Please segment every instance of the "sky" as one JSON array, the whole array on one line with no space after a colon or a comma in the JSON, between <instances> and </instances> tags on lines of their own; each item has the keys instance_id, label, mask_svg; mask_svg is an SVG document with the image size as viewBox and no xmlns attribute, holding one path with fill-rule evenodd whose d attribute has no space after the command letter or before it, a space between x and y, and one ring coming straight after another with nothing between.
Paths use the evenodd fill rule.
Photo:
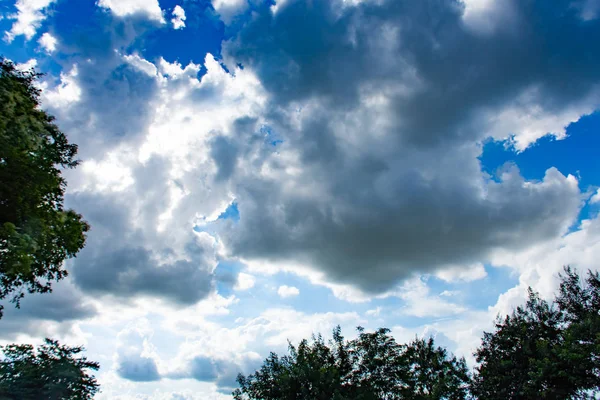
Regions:
<instances>
[{"instance_id":1,"label":"sky","mask_svg":"<svg viewBox=\"0 0 600 400\"><path fill-rule=\"evenodd\" d=\"M523 303L529 286L550 300L556 292L562 266L597 270L600 253L600 51L600 0L266 0L0 0L0 54L21 66L46 73L40 82L42 106L79 149L80 167L63 172L69 184L64 203L83 215L92 227L84 250L65 264L70 276L55 285L52 294L26 296L19 311L8 306L0 325L0 344L16 342L40 343L44 336L87 347L87 357L100 363L98 399L229 399L238 373L252 373L272 350L283 354L288 344L320 332L327 336L337 324L350 339L359 325L369 330L387 326L399 342L429 336L473 365L473 352L496 318Z\"/></svg>"}]
</instances>

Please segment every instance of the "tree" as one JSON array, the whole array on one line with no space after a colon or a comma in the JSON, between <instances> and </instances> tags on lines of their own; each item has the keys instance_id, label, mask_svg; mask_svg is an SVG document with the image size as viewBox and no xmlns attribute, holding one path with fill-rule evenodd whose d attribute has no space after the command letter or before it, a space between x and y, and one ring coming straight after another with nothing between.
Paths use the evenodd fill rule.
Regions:
<instances>
[{"instance_id":1,"label":"tree","mask_svg":"<svg viewBox=\"0 0 600 400\"><path fill-rule=\"evenodd\" d=\"M241 387L233 393L235 399L291 400L326 399L342 400L411 399L466 399L468 392L469 376L465 361L450 357L444 349L434 347L433 339L426 341L417 339L407 345L397 344L387 329L380 329L372 333L367 333L359 327L359 336L356 340L345 341L338 326L333 333L333 339L328 346L320 335L313 338L311 343L304 339L297 347L289 344L289 354L281 358L272 352L259 370L249 376L239 375L237 380Z\"/></svg>"},{"instance_id":2,"label":"tree","mask_svg":"<svg viewBox=\"0 0 600 400\"><path fill-rule=\"evenodd\" d=\"M66 137L53 122L54 118L39 108L40 90L34 86L41 74L20 71L10 62L0 57L0 300L12 295L11 301L18 307L26 289L29 293L51 291L51 282L63 279L68 273L62 266L65 260L76 255L85 243L85 235L89 227L79 214L71 210L63 210L63 199L66 183L59 168L74 168L79 163L75 158L77 146L68 142ZM0 305L0 318L4 308Z\"/></svg>"},{"instance_id":3,"label":"tree","mask_svg":"<svg viewBox=\"0 0 600 400\"><path fill-rule=\"evenodd\" d=\"M597 274L589 272L586 282L582 284L579 276L567 266L561 278L560 291L554 302L550 303L542 299L530 289L528 301L524 307L518 307L511 315L497 321L495 333L484 333L482 344L475 354L479 364L472 388L473 393L480 398L491 399L522 399L526 398L549 399L588 398L588 393L593 390L600 390L600 280Z\"/></svg>"},{"instance_id":4,"label":"tree","mask_svg":"<svg viewBox=\"0 0 600 400\"><path fill-rule=\"evenodd\" d=\"M91 399L99 390L99 386L93 376L89 375L88 370L97 371L100 365L77 355L83 351L83 347L71 347L60 345L57 341L46 339L45 343L36 350L30 345L9 345L0 348L5 358L0 362L0 400L82 400Z\"/></svg>"}]
</instances>

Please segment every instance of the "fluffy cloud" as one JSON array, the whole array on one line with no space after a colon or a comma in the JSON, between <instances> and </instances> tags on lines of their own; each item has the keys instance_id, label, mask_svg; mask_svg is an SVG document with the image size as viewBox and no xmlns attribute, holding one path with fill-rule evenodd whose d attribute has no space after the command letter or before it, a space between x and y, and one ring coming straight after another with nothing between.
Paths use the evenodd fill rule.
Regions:
<instances>
[{"instance_id":1,"label":"fluffy cloud","mask_svg":"<svg viewBox=\"0 0 600 400\"><path fill-rule=\"evenodd\" d=\"M185 11L181 6L177 5L176 5L173 10L172 12L173 18L171 19L174 29L183 29L185 26L185 22L186 18Z\"/></svg>"},{"instance_id":2,"label":"fluffy cloud","mask_svg":"<svg viewBox=\"0 0 600 400\"><path fill-rule=\"evenodd\" d=\"M577 179L550 168L541 182L525 181L514 167L506 166L493 180L480 171L481 141L490 136L499 139L511 139L520 150L549 132L562 138L565 126L599 106L597 59L583 56L585 49L574 45L579 34L597 34L574 13L560 6L535 21L539 29L562 18L567 26L561 41L550 47L535 34L524 40L526 21L533 21L541 2L506 4L516 16L510 24L485 34L468 28L463 22L464 8L457 2L366 2L345 8L338 2L311 4L290 0L274 14L267 8L258 10L233 41L224 45L225 61L255 71L269 95L267 131L277 136L277 152L262 161L261 168L252 170L257 161L245 160L244 138L222 153L221 159L236 158L238 167L229 179L241 216L239 225L220 233L229 254L251 262L267 262L284 265L289 260L325 274L327 281L355 286L371 294L384 292L416 272L430 272L487 261L495 249L518 250L565 233L577 216L580 200ZM560 76L573 81L578 90L562 87ZM560 63L549 62L561 56L563 49L572 53ZM585 64L572 64L574 60L586 59Z\"/></svg>"},{"instance_id":3,"label":"fluffy cloud","mask_svg":"<svg viewBox=\"0 0 600 400\"><path fill-rule=\"evenodd\" d=\"M57 43L58 43L56 38L49 33L47 32L42 35L38 41L40 45L46 52L50 54L56 50Z\"/></svg>"},{"instance_id":4,"label":"fluffy cloud","mask_svg":"<svg viewBox=\"0 0 600 400\"><path fill-rule=\"evenodd\" d=\"M394 329L399 338L413 339L415 332L434 333L454 344L458 354L468 355L497 312L506 312L522 301L528 284L548 295L556 288L556 275L563 263L575 263L579 269L591 266L598 253L598 222L594 216L571 233L583 200L576 178L551 167L540 180L525 180L516 166L504 165L493 177L481 172L481 142L487 138L506 139L520 152L548 133L563 139L566 125L598 108L599 57L578 41L580 36L599 41L583 2L559 2L548 8L540 1L384 1L278 2L277 8L252 2L253 12L236 19L248 10L249 1L213 1L213 6L234 33L223 47L223 60L208 54L203 60L172 62L170 56L149 50L155 37L147 34L163 17L158 2L100 1L112 13L98 13L109 22L89 46L87 35L68 36L49 26L59 44L61 76L45 80L43 102L72 141L78 143L83 163L68 173L67 205L82 213L92 226L86 248L70 263L69 294L60 291L26 304L19 314L7 310L2 339L58 333L81 336L82 325L98 345L95 355L114 354L113 361L102 359L103 397L119 399L139 389L147 398L171 398L175 378L182 398L224 398L217 390L230 390L237 372L251 372L270 351L285 352L288 338L293 342L341 324L345 332L369 323L361 314L388 325L393 318L419 318L423 327ZM358 312L330 313L324 308L313 314L293 309L256 307L273 300L252 287L278 271L292 272L329 289L339 298L367 304L351 305ZM508 266L518 273L520 285L501 296L490 310L474 311L463 304L453 285L474 285L486 274L483 263ZM233 261L247 264L237 276L220 276L218 265ZM218 280L234 287L228 298L215 292ZM239 211L239 220L219 217L234 204ZM430 287L426 276L437 276L448 290ZM170 34L192 35L192 19L183 31L161 30ZM183 14L174 8L172 24L183 22ZM281 286L283 295L298 293L297 288ZM139 13L145 18L119 18ZM129 324L144 317L149 322Z\"/></svg>"},{"instance_id":5,"label":"fluffy cloud","mask_svg":"<svg viewBox=\"0 0 600 400\"><path fill-rule=\"evenodd\" d=\"M253 287L254 287L256 281L255 277L249 274L243 273L239 273L237 279L237 281L234 287L235 290L241 290L239 291L247 290Z\"/></svg>"},{"instance_id":6,"label":"fluffy cloud","mask_svg":"<svg viewBox=\"0 0 600 400\"><path fill-rule=\"evenodd\" d=\"M36 33L41 24L47 17L45 10L56 0L17 0L15 4L18 13L8 16L9 19L16 19L10 30L5 32L5 40L9 43L13 41L16 36L24 35L27 40L30 40Z\"/></svg>"},{"instance_id":7,"label":"fluffy cloud","mask_svg":"<svg viewBox=\"0 0 600 400\"><path fill-rule=\"evenodd\" d=\"M211 0L214 8L220 16L223 21L227 24L229 24L235 16L242 14L249 7L248 0Z\"/></svg>"},{"instance_id":8,"label":"fluffy cloud","mask_svg":"<svg viewBox=\"0 0 600 400\"><path fill-rule=\"evenodd\" d=\"M300 293L299 289L296 289L298 288L292 286L292 287L285 285L279 287L277 292L279 296L283 298L292 297L298 296Z\"/></svg>"},{"instance_id":9,"label":"fluffy cloud","mask_svg":"<svg viewBox=\"0 0 600 400\"><path fill-rule=\"evenodd\" d=\"M138 14L143 14L153 20L165 23L164 22L162 11L157 0L99 0L97 5L109 9L117 16L121 17Z\"/></svg>"},{"instance_id":10,"label":"fluffy cloud","mask_svg":"<svg viewBox=\"0 0 600 400\"><path fill-rule=\"evenodd\" d=\"M155 360L152 347L150 343L152 332L146 320L141 320L139 323L123 330L117 336L118 349L117 358L117 374L124 379L136 382L145 382L158 381L160 377Z\"/></svg>"},{"instance_id":11,"label":"fluffy cloud","mask_svg":"<svg viewBox=\"0 0 600 400\"><path fill-rule=\"evenodd\" d=\"M12 340L30 338L37 338L51 335L58 338L74 338L81 339L78 323L93 318L97 313L97 308L81 291L68 281L62 281L53 285L53 292L49 294L29 294L22 299L20 308L16 309L13 304L6 301L1 304L5 306L0 331L0 340Z\"/></svg>"}]
</instances>

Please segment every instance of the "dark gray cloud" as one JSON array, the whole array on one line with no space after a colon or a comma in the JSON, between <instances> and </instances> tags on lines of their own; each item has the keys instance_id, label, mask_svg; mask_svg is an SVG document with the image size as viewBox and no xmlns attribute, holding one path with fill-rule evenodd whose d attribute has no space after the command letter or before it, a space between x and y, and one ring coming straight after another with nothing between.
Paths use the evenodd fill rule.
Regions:
<instances>
[{"instance_id":1,"label":"dark gray cloud","mask_svg":"<svg viewBox=\"0 0 600 400\"><path fill-rule=\"evenodd\" d=\"M580 12L571 0L560 0L549 6L544 0L503 2L502 7L511 10L511 20L497 26L492 34L484 35L469 28L463 21L464 4L457 0L447 0L362 2L357 6L345 6L342 0L318 3L299 0L290 0L283 3L274 16L269 7L261 8L231 42L224 44L224 51L231 59L255 69L262 82L272 95L275 104L308 99L317 96L327 101L328 107L350 107L356 104L361 90L367 86L404 85L415 90L412 96L399 95L395 100L398 122L402 122L397 134L417 140L424 140L433 135L446 138L476 110L509 101L525 87L536 84L540 89L539 98L545 106L560 108L589 92L600 76L597 66L600 62L600 56L589 46L600 38L600 24L583 20Z\"/></svg>"},{"instance_id":2,"label":"dark gray cloud","mask_svg":"<svg viewBox=\"0 0 600 400\"><path fill-rule=\"evenodd\" d=\"M230 394L234 389L238 387L236 380L239 373L248 374L257 370L262 364L262 359L258 359L244 355L238 361L213 358L200 355L189 360L184 369L168 375L167 377L173 379L186 379L190 378L203 382L214 382L221 393L226 394Z\"/></svg>"},{"instance_id":3,"label":"dark gray cloud","mask_svg":"<svg viewBox=\"0 0 600 400\"><path fill-rule=\"evenodd\" d=\"M211 149L211 154L217 166L217 173L215 177L216 181L222 181L227 179L231 176L235 169L238 156L237 146L224 136L218 136L213 139Z\"/></svg>"},{"instance_id":4,"label":"dark gray cloud","mask_svg":"<svg viewBox=\"0 0 600 400\"><path fill-rule=\"evenodd\" d=\"M508 1L499 6L511 11L497 14L501 21L488 32L479 32L465 24L463 3L454 0L361 2L358 6L344 6L342 1L320 2L288 0L273 14L269 7L259 9L235 37L223 47L227 62L239 62L255 71L270 95L265 119L284 139L279 151L262 159L272 173L262 174L254 159L240 162L233 186L242 220L234 227L227 226L221 233L232 255L278 263L299 262L323 272L333 281L353 284L373 294L387 289L415 272L429 272L449 265L468 264L486 259L494 249L518 249L563 234L576 217L581 200L576 182L551 169L542 182L525 182L514 168L495 181L484 175L480 168L481 141L490 136L505 138L523 132L508 129L530 129L518 122L519 117L502 113L511 107L524 112L524 118L541 118L578 106L583 98L595 94L600 83L600 53L589 51L600 38L600 22L584 20L572 1ZM600 105L596 97L587 108ZM526 107L538 110L532 117ZM239 154L255 154L246 149Z\"/></svg>"},{"instance_id":5,"label":"dark gray cloud","mask_svg":"<svg viewBox=\"0 0 600 400\"><path fill-rule=\"evenodd\" d=\"M572 1L560 0L551 5L539 0L503 2L492 30L481 33L464 22L464 5L457 0L393 1L364 1L353 7L342 1L320 2L287 0L274 15L269 6L259 6L247 19L241 18L232 39L223 46L224 61L232 66L239 62L257 75L266 91L265 107L251 116L226 122L228 113L208 106L242 107L251 95L235 93L230 103L224 90L237 90L215 71L198 86L186 77L172 78L158 95L159 81L126 64L121 55L140 45L147 26L135 19L113 20L88 50L85 38L59 38L67 50L64 65L78 64L81 100L56 112L62 127L81 147L83 156L103 160L119 144L135 182L124 190L84 189L69 195L67 201L93 224L87 246L72 264L74 282L87 291L125 296L160 296L187 305L204 298L213 288L216 244L201 241L191 228L195 217L204 218L235 197L242 220L216 223L220 241L233 257L310 265L332 281L352 284L372 293L385 290L414 273L485 260L495 249L519 249L564 233L581 207L577 183L552 169L541 182L525 182L515 169L494 180L480 171L481 141L487 137L506 138L527 128L528 118L543 118L579 108L583 99L589 99L600 83L600 54L588 50L600 37L598 20L585 20ZM161 99L173 100L162 104L182 121L192 123L194 112L213 111L221 127L205 132L198 126L198 143L172 157L173 164L157 157L141 162L140 150ZM78 187L86 187L87 173L73 179ZM165 212L171 213L167 226L160 227ZM174 93L188 93L188 98L176 101ZM587 100L586 109L599 105Z\"/></svg>"},{"instance_id":6,"label":"dark gray cloud","mask_svg":"<svg viewBox=\"0 0 600 400\"><path fill-rule=\"evenodd\" d=\"M160 297L182 304L193 304L207 296L213 289L214 250L208 244L200 242L186 220L183 225L169 226L168 230L180 230L171 236L180 237L183 242L178 250L155 231L160 215L167 206L169 177L167 177L168 165L164 160L152 158L143 166L139 166L132 172L136 183L127 190L115 193L100 193L82 192L70 195L68 199L69 204L83 214L92 227L86 246L72 263L71 271L75 284L87 292L102 293L128 298L140 295Z\"/></svg>"},{"instance_id":7,"label":"dark gray cloud","mask_svg":"<svg viewBox=\"0 0 600 400\"><path fill-rule=\"evenodd\" d=\"M117 373L121 378L136 382L150 382L160 380L160 376L155 361L151 358L144 357L136 355L137 356L129 356L119 361L119 364L117 368Z\"/></svg>"},{"instance_id":8,"label":"dark gray cloud","mask_svg":"<svg viewBox=\"0 0 600 400\"><path fill-rule=\"evenodd\" d=\"M33 336L38 335L48 335L51 328L64 333L70 330L74 322L91 318L97 313L96 308L86 300L82 293L68 280L53 284L53 293L43 294L29 294L22 299L20 308L16 309L12 303L4 302L5 310L0 327L0 338L14 340L17 335L25 333Z\"/></svg>"},{"instance_id":9,"label":"dark gray cloud","mask_svg":"<svg viewBox=\"0 0 600 400\"><path fill-rule=\"evenodd\" d=\"M218 375L217 367L214 361L207 357L199 356L194 358L191 362L190 369L190 374L193 379L206 382L211 382L217 379Z\"/></svg>"},{"instance_id":10,"label":"dark gray cloud","mask_svg":"<svg viewBox=\"0 0 600 400\"><path fill-rule=\"evenodd\" d=\"M152 252L142 248L123 247L125 248L114 249L104 254L95 254L91 256L87 253L83 253L78 264L74 269L75 282L83 289L90 292L100 292L125 297L132 297L140 295L163 297L182 304L193 304L207 296L212 291L212 275L204 269L202 264L196 262L178 261L170 264L160 265L157 261L152 259Z\"/></svg>"},{"instance_id":11,"label":"dark gray cloud","mask_svg":"<svg viewBox=\"0 0 600 400\"><path fill-rule=\"evenodd\" d=\"M54 24L51 28L58 41L61 57L55 59L61 66L64 72L71 71L74 65L78 73L73 79L79 90L79 100L68 107L50 101L45 103L44 107L57 117L57 123L68 136L69 140L79 145L79 157L85 160L92 158L121 144L128 143L136 143L143 137L152 118L155 106L151 101L159 89L156 80L124 62L123 57L133 45L140 46L146 33L157 27L157 22L148 20L144 15L131 16L125 19L116 17L97 6L80 15L79 23L74 25L55 18L49 21Z\"/></svg>"}]
</instances>

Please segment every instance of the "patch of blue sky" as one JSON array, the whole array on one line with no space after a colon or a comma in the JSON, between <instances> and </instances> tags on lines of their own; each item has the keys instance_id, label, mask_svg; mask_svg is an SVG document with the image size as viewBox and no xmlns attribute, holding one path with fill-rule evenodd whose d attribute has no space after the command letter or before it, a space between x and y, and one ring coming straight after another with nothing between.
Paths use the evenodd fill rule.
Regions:
<instances>
[{"instance_id":1,"label":"patch of blue sky","mask_svg":"<svg viewBox=\"0 0 600 400\"><path fill-rule=\"evenodd\" d=\"M262 125L260 129L260 134L264 136L265 139L264 139L266 143L274 147L276 147L281 144L285 142L284 141L280 134L279 134L271 127L267 125Z\"/></svg>"},{"instance_id":2,"label":"patch of blue sky","mask_svg":"<svg viewBox=\"0 0 600 400\"><path fill-rule=\"evenodd\" d=\"M231 220L236 222L240 220L240 214L237 203L236 202L232 202L226 209L226 210L219 215L217 219L222 220Z\"/></svg>"},{"instance_id":3,"label":"patch of blue sky","mask_svg":"<svg viewBox=\"0 0 600 400\"><path fill-rule=\"evenodd\" d=\"M484 144L483 152L480 158L482 166L482 170L491 175L506 162L512 162L516 164L525 178L532 180L541 180L546 170L551 167L555 167L564 174L571 174L578 177L581 189L585 190L591 186L600 186L600 163L598 163L598 152L600 148L600 113L596 112L588 116L584 116L577 122L570 125L567 129L567 138L558 141L552 136L546 136L538 140L534 145L519 153L506 146L506 142L500 141L489 141Z\"/></svg>"},{"instance_id":4,"label":"patch of blue sky","mask_svg":"<svg viewBox=\"0 0 600 400\"><path fill-rule=\"evenodd\" d=\"M221 56L221 45L224 35L224 26L212 7L210 0L187 1L163 0L158 3L164 12L166 24L150 31L139 39L135 46L143 57L153 62L161 57L170 63L178 62L184 67L191 62L197 64L203 64L207 53L211 53L218 60ZM174 29L171 22L172 16L172 11L177 4L184 9L186 17L184 29ZM206 69L202 68L199 74L199 78L205 73Z\"/></svg>"},{"instance_id":5,"label":"patch of blue sky","mask_svg":"<svg viewBox=\"0 0 600 400\"><path fill-rule=\"evenodd\" d=\"M513 269L505 267L497 267L489 265L484 265L487 274L484 278L473 281L465 281L447 282L432 275L426 282L430 290L432 296L439 296L450 302L469 308L470 310L483 311L496 304L499 296L517 285L519 280Z\"/></svg>"},{"instance_id":6,"label":"patch of blue sky","mask_svg":"<svg viewBox=\"0 0 600 400\"><path fill-rule=\"evenodd\" d=\"M598 153L600 149L600 112L595 112L568 126L566 131L567 137L561 140L557 140L552 136L548 135L540 139L533 145L520 153L509 147L505 141L489 141L484 144L482 154L480 158L483 171L493 176L507 162L517 165L525 179L532 180L541 180L548 168L555 167L565 175L570 174L578 178L580 189L585 192L592 191L600 185L600 162L598 162ZM590 218L598 210L594 205L586 204L581 211L579 220Z\"/></svg>"}]
</instances>

